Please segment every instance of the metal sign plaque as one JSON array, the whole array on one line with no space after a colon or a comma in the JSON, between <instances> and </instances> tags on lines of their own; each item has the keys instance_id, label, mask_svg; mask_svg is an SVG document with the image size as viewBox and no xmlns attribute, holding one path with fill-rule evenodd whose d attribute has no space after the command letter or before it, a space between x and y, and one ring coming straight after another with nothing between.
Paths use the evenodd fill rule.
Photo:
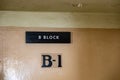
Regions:
<instances>
[{"instance_id":1,"label":"metal sign plaque","mask_svg":"<svg viewBox=\"0 0 120 80\"><path fill-rule=\"evenodd\" d=\"M69 32L38 32L30 31L26 31L26 43L71 43L71 33Z\"/></svg>"}]
</instances>

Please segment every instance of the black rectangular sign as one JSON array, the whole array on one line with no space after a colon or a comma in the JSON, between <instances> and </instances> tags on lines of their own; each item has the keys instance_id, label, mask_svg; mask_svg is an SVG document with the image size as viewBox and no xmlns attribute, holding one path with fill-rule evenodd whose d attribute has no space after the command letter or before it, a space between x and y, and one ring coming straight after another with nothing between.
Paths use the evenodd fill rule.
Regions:
<instances>
[{"instance_id":1,"label":"black rectangular sign","mask_svg":"<svg viewBox=\"0 0 120 80\"><path fill-rule=\"evenodd\" d=\"M26 43L70 43L71 41L71 33L69 32L36 32L30 31L26 31Z\"/></svg>"}]
</instances>

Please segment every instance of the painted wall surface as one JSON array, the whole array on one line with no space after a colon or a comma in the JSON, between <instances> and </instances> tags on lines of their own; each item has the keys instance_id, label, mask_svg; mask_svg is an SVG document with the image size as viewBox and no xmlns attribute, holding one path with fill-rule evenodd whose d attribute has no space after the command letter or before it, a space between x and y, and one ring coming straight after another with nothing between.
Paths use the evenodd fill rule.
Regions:
<instances>
[{"instance_id":1,"label":"painted wall surface","mask_svg":"<svg viewBox=\"0 0 120 80\"><path fill-rule=\"evenodd\" d=\"M47 27L64 28L120 28L120 14L118 13L87 13L71 12L25 12L9 11L0 11L0 26L14 26L18 27L16 26L25 27Z\"/></svg>"},{"instance_id":2,"label":"painted wall surface","mask_svg":"<svg viewBox=\"0 0 120 80\"><path fill-rule=\"evenodd\" d=\"M9 28L0 28L0 53L1 67L0 80L120 80L120 29L74 29L76 28L71 29L67 29L63 28L64 29L50 28L11 28L7 27ZM25 41L25 32L28 31L70 31L72 35L71 37L72 41L70 44L26 44ZM63 67L61 68L42 68L41 65L41 54L45 54L43 53L53 54L62 53L62 63Z\"/></svg>"}]
</instances>

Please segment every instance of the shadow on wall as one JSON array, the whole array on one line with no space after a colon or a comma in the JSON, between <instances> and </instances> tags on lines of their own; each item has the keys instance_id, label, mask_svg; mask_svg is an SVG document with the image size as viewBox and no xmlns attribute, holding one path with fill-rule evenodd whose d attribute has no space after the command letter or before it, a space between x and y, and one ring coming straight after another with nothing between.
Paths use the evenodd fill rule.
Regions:
<instances>
[{"instance_id":1,"label":"shadow on wall","mask_svg":"<svg viewBox=\"0 0 120 80\"><path fill-rule=\"evenodd\" d=\"M0 60L0 80L3 80L3 75L2 68L2 64Z\"/></svg>"},{"instance_id":2,"label":"shadow on wall","mask_svg":"<svg viewBox=\"0 0 120 80\"><path fill-rule=\"evenodd\" d=\"M116 36L119 36L120 35L119 30L117 33L117 30L110 30L112 31L108 30L103 30L99 29L97 30L89 31L89 30L84 33L84 31L79 31L79 36L78 34L77 39L80 41L75 44L79 44L77 43L81 44L79 46L79 55L80 55L78 59L80 63L79 67L79 71L80 71L82 76L79 78L83 78L80 80L120 80L120 62L119 64L120 58L119 58L120 56L120 52L119 48L120 50L120 45L118 44L120 41L120 39Z\"/></svg>"},{"instance_id":3,"label":"shadow on wall","mask_svg":"<svg viewBox=\"0 0 120 80\"><path fill-rule=\"evenodd\" d=\"M1 71L0 74L0 80L3 80L3 75Z\"/></svg>"},{"instance_id":4,"label":"shadow on wall","mask_svg":"<svg viewBox=\"0 0 120 80\"><path fill-rule=\"evenodd\" d=\"M120 80L120 68L119 70L120 66L115 65L117 66L114 71L115 72L111 73L111 75L107 76L109 77L105 79L107 80Z\"/></svg>"}]
</instances>

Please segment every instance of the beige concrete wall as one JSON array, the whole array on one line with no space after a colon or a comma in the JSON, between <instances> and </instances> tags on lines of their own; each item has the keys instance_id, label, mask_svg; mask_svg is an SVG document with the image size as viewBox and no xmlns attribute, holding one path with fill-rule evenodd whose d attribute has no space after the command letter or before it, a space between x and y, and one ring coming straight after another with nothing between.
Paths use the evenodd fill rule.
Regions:
<instances>
[{"instance_id":1,"label":"beige concrete wall","mask_svg":"<svg viewBox=\"0 0 120 80\"><path fill-rule=\"evenodd\" d=\"M117 80L120 79L119 75L119 54L120 45L120 39L119 40L120 32L119 30L80 30L80 29L53 29L53 26L54 28L120 28L120 14L117 14L117 13L76 13L75 11L74 13L67 12L16 12L16 11L0 11L0 27L6 27L6 26L11 27L11 29L9 28L7 29L0 28L0 80L26 80L29 79L29 80L36 80L43 79L43 80L48 78L44 78L44 75L47 73L45 72L46 70L41 73L39 68L40 68L39 61L38 61L40 58L39 57L39 50L38 49L40 49L40 52L44 52L45 49L47 47L49 49L47 50L48 52L58 52L61 51L62 53L65 53L65 56L68 58L65 58L65 63L66 68L63 68L65 71L55 70L55 72L51 72L51 70L49 71L47 76L50 77L49 75L52 75L53 76L55 74L55 76L58 76L55 79L59 78L59 80L66 80L66 79L73 80ZM23 46L23 44L19 45L18 44L23 43L21 42L19 43L19 42L14 41L13 39L22 41L24 33L23 32L26 30L18 28L16 33L16 29L14 29L12 28L14 25L15 27L47 27L47 28L52 28L52 29L47 29L47 30L61 30L64 31L70 31L73 32L73 37L75 39L74 41L68 48L68 45L64 45L64 46L61 45L42 45L43 48L41 49L39 47L42 47L38 45L38 46L36 46L34 45L34 47L28 48L28 51L26 51L27 47L30 47L24 44L24 46ZM31 68L32 67L35 68L35 67L38 67L36 69L35 72L32 73L27 73ZM73 56L75 60L73 62L70 60L69 62L68 59L71 59ZM37 30L46 30L46 29L41 28ZM23 51L22 45L23 47L25 47L25 52ZM19 60L22 60L23 59L23 63L21 62L19 63ZM36 51L31 51L32 50L32 48L35 49ZM60 73L56 74L55 73L57 73L57 71L60 71ZM77 66L73 66L73 64L77 64ZM63 48L67 49L65 51L63 51L64 49ZM36 30L36 29L30 29L30 30ZM20 55L16 55L19 54L20 51L21 54ZM70 53L70 57L67 57ZM23 74L24 69L25 70L25 73ZM37 74L36 76L35 75L32 75L34 73L34 74ZM5 57L3 57L3 54L4 54ZM25 76L28 75L28 78ZM22 58L22 56L26 56ZM5 63L3 66L3 62ZM13 49L15 49L15 52L14 51ZM21 75L22 77L18 76ZM53 48L56 48L53 50ZM60 49L57 49L57 48L60 48ZM3 53L3 51L6 51ZM28 54L28 53L31 53L31 54ZM36 53L36 55L33 54ZM79 60L79 58L82 58ZM80 64L77 64L77 62ZM30 68L27 67L30 66ZM10 76L13 75L13 77ZM32 75L31 78L30 75ZM20 35L22 36L20 37ZM5 36L4 38L3 36ZM62 46L63 48L61 48ZM69 50L71 50L70 52ZM24 55L24 53L26 54ZM75 53L75 55L73 53ZM19 59L17 59L18 57ZM5 60L3 61L3 59ZM31 61L33 59L33 61ZM76 63L74 63L76 61ZM31 66L32 64L33 66ZM75 70L73 68L75 68ZM2 72L4 72L4 74ZM44 72L44 74L42 74ZM15 76L14 74L16 74ZM43 76L42 78L41 76ZM65 79L64 77L66 77ZM6 66L9 65L9 66ZM15 53L15 55L14 54ZM10 61L10 63L9 62ZM24 65L25 64L25 66ZM4 71L3 70L4 69Z\"/></svg>"},{"instance_id":2,"label":"beige concrete wall","mask_svg":"<svg viewBox=\"0 0 120 80\"><path fill-rule=\"evenodd\" d=\"M8 11L0 11L0 26L14 26L19 27L17 26L22 27L48 27L65 28L120 28L120 14L118 13L85 13L69 12L24 12Z\"/></svg>"},{"instance_id":3,"label":"beige concrete wall","mask_svg":"<svg viewBox=\"0 0 120 80\"><path fill-rule=\"evenodd\" d=\"M120 80L120 29L108 29L110 30L104 29L64 29L46 28L11 28L7 27L9 28L0 28L0 47L2 47L0 50L0 56L2 55L4 57L0 57L0 58L2 58L3 69L3 73L1 75L1 79L4 80ZM26 44L25 41L25 31L70 31L72 34L72 43L68 44ZM61 68L41 68L41 54L45 54L43 53L53 54L62 53L62 62L63 67Z\"/></svg>"}]
</instances>

